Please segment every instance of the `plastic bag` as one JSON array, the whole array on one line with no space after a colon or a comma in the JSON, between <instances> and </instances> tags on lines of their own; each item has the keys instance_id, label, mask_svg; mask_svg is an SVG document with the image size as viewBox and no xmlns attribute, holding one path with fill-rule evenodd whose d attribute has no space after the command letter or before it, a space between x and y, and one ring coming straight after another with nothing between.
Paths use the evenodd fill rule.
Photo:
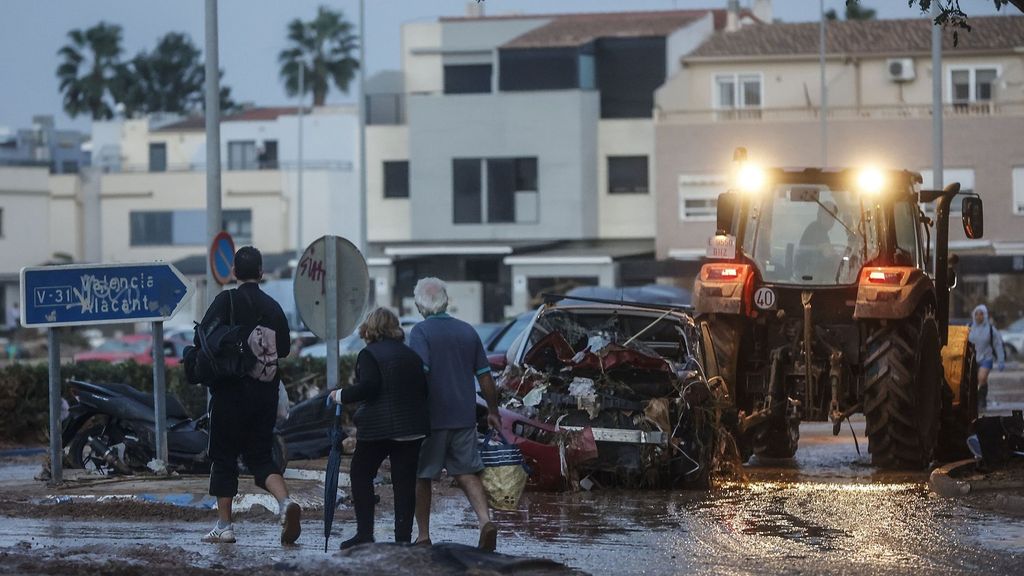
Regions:
<instances>
[{"instance_id":1,"label":"plastic bag","mask_svg":"<svg viewBox=\"0 0 1024 576\"><path fill-rule=\"evenodd\" d=\"M509 443L500 435L496 435L492 432L481 441L480 446L481 457L485 467L481 475L481 481L487 495L489 505L494 509L505 510L516 510L527 481L528 475L522 455L518 447Z\"/></svg>"}]
</instances>

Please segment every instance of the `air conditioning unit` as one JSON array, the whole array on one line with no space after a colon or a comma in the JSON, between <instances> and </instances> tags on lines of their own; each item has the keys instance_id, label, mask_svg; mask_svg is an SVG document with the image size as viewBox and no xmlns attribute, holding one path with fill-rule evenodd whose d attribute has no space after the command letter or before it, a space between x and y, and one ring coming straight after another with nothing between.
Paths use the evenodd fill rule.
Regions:
<instances>
[{"instance_id":1,"label":"air conditioning unit","mask_svg":"<svg viewBox=\"0 0 1024 576\"><path fill-rule=\"evenodd\" d=\"M910 58L902 58L900 59L889 59L886 61L887 75L890 81L899 82L907 82L913 80L915 77L914 60Z\"/></svg>"}]
</instances>

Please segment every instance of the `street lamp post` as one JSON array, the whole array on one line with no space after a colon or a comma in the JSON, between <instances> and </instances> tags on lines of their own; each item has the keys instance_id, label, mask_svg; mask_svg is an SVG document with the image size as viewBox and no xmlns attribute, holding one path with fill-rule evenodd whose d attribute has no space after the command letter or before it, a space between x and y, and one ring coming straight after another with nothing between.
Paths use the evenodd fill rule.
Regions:
<instances>
[{"instance_id":1,"label":"street lamp post","mask_svg":"<svg viewBox=\"0 0 1024 576\"><path fill-rule=\"evenodd\" d=\"M299 67L299 87L298 128L297 173L297 212L296 260L300 259L304 249L303 238L303 218L304 194L303 190L304 146L304 97L305 83L304 78L305 62L301 61Z\"/></svg>"}]
</instances>

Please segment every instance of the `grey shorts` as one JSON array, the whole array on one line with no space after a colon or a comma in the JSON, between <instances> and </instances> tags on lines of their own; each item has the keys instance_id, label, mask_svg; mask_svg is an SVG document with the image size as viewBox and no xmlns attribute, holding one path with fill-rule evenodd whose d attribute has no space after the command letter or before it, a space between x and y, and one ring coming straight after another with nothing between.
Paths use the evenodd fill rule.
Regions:
<instances>
[{"instance_id":1,"label":"grey shorts","mask_svg":"<svg viewBox=\"0 0 1024 576\"><path fill-rule=\"evenodd\" d=\"M420 451L417 477L421 479L435 479L439 477L442 469L446 469L449 476L479 473L484 467L479 453L476 427L459 429L435 430L424 440Z\"/></svg>"}]
</instances>

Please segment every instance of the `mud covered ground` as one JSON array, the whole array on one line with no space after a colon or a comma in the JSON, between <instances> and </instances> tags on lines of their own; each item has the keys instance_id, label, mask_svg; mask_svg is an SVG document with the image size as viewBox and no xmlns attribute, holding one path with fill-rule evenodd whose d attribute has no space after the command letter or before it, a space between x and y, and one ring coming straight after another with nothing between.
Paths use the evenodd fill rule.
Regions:
<instances>
[{"instance_id":1,"label":"mud covered ground","mask_svg":"<svg viewBox=\"0 0 1024 576\"><path fill-rule=\"evenodd\" d=\"M521 560L511 563L495 562L485 567L456 547L402 548L378 543L343 555L335 550L338 543L353 534L353 514L347 505L338 511L329 554L324 554L320 512L307 512L298 546L284 550L278 543L278 529L273 514L256 511L241 515L236 524L237 545L205 545L198 541L214 520L213 511L132 502L39 504L10 502L0 504L0 574L278 574L296 572L319 574L411 574L500 573L544 574L567 573L563 568L525 558L544 558L593 574L951 574L1017 574L1024 563L1024 517L1012 513L998 495L975 495L962 499L942 499L927 490L927 473L889 473L869 467L861 422L854 421L863 453L858 455L848 428L836 439L827 424L804 424L798 457L793 461L752 462L745 468L749 482L722 485L712 493L668 491L641 492L612 490L556 494L527 493L518 511L496 513L500 531L498 551ZM434 543L476 544L475 518L459 493L449 486L439 486L433 509ZM389 486L381 486L376 531L379 543L391 539L393 518Z\"/></svg>"}]
</instances>

